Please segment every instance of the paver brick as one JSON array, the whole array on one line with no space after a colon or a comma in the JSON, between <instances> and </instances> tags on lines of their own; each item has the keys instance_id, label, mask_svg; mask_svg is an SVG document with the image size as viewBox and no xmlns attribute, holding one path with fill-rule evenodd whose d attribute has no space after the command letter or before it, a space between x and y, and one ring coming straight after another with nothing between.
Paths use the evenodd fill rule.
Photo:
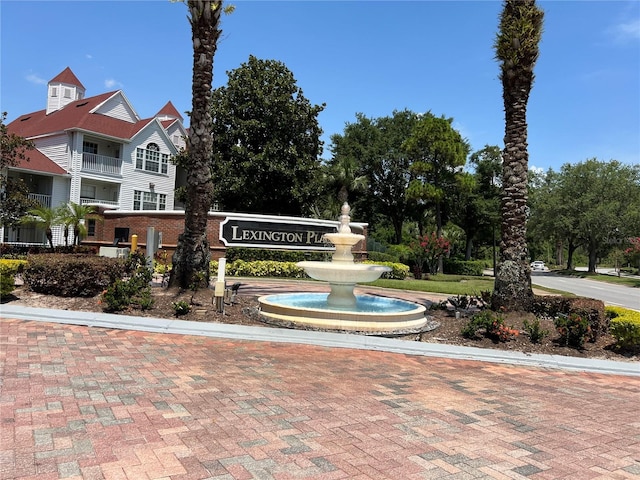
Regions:
<instances>
[{"instance_id":1,"label":"paver brick","mask_svg":"<svg viewBox=\"0 0 640 480\"><path fill-rule=\"evenodd\" d=\"M640 474L640 422L630 420L640 417L640 378L564 371L369 351L112 330L4 319L0 320L0 359L3 370L0 407L0 480L55 479L111 480L312 479L483 479L638 478Z\"/></svg>"}]
</instances>

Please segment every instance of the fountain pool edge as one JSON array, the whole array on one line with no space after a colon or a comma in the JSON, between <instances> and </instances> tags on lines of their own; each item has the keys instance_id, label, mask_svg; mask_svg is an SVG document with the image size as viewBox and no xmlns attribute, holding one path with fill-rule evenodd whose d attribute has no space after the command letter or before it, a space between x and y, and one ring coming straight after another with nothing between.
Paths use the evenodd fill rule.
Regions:
<instances>
[{"instance_id":1,"label":"fountain pool edge","mask_svg":"<svg viewBox=\"0 0 640 480\"><path fill-rule=\"evenodd\" d=\"M295 293L289 294L278 294L259 297L260 314L266 322L286 327L335 331L341 331L378 334L411 333L423 331L429 320L425 315L426 310L424 306L401 300L393 299L393 303L401 303L413 308L409 308L403 311L393 311L389 312L375 311L367 312L336 309L313 308L289 305L274 301L298 296L326 298L327 294ZM358 294L357 298L361 299L369 297L381 300L385 298Z\"/></svg>"}]
</instances>

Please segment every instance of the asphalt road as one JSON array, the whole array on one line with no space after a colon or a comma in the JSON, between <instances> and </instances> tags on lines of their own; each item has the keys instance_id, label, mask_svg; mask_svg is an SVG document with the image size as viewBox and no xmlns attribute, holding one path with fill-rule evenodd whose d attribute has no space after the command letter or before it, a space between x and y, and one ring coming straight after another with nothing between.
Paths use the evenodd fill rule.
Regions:
<instances>
[{"instance_id":1,"label":"asphalt road","mask_svg":"<svg viewBox=\"0 0 640 480\"><path fill-rule=\"evenodd\" d=\"M532 284L540 286L565 291L581 296L602 300L606 305L616 305L640 311L640 289L618 285L587 279L560 276L553 273L545 272L532 272Z\"/></svg>"}]
</instances>

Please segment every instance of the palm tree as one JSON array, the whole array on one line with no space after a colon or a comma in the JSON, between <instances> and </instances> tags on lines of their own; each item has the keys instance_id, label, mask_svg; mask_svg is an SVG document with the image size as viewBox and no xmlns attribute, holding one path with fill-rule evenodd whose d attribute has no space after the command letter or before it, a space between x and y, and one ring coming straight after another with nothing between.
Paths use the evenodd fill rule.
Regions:
<instances>
[{"instance_id":1,"label":"palm tree","mask_svg":"<svg viewBox=\"0 0 640 480\"><path fill-rule=\"evenodd\" d=\"M73 202L69 202L62 210L61 214L63 223L66 230L70 227L73 229L74 238L73 241L74 245L79 245L82 236L86 235L87 231L85 220L96 214L97 210L95 206L77 204Z\"/></svg>"},{"instance_id":2,"label":"palm tree","mask_svg":"<svg viewBox=\"0 0 640 480\"><path fill-rule=\"evenodd\" d=\"M177 246L172 259L172 268L169 284L187 288L200 278L209 283L209 264L211 256L206 235L209 210L212 204L213 186L210 165L212 154L212 118L209 110L212 90L213 70L213 61L221 31L219 27L223 1L187 0L187 4L192 32L193 56L192 91L192 108L190 118L190 134L187 138L187 153L184 163L187 172L184 232L179 235Z\"/></svg>"},{"instance_id":3,"label":"palm tree","mask_svg":"<svg viewBox=\"0 0 640 480\"><path fill-rule=\"evenodd\" d=\"M345 156L340 156L333 159L326 167L326 181L332 193L337 193L335 198L332 194L328 201L331 209L338 213L343 204L349 201L349 197L350 193L357 193L364 192L368 185L367 177L363 175L358 175L357 161L354 158Z\"/></svg>"},{"instance_id":4,"label":"palm tree","mask_svg":"<svg viewBox=\"0 0 640 480\"><path fill-rule=\"evenodd\" d=\"M46 235L46 237L52 250L54 249L52 228L63 223L60 208L52 208L41 206L29 210L27 215L20 220L20 224L33 225L44 230Z\"/></svg>"},{"instance_id":5,"label":"palm tree","mask_svg":"<svg viewBox=\"0 0 640 480\"><path fill-rule=\"evenodd\" d=\"M536 6L535 0L505 0L500 19L500 28L495 42L496 58L500 63L500 78L502 82L505 117L505 129L503 157L500 258L497 269L492 303L494 308L502 307L511 310L523 310L528 307L533 297L526 239L528 151L527 146L527 122L526 117L527 105L534 78L533 70L539 54L539 43L541 39L544 12Z\"/></svg>"}]
</instances>

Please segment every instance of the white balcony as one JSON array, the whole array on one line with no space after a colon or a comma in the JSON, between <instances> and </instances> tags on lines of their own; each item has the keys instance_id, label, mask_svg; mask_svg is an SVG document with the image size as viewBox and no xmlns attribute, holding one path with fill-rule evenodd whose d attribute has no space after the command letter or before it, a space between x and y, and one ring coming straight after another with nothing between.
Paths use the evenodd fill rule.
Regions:
<instances>
[{"instance_id":1,"label":"white balcony","mask_svg":"<svg viewBox=\"0 0 640 480\"><path fill-rule=\"evenodd\" d=\"M122 159L89 153L83 153L82 164L82 171L89 172L113 175L121 175Z\"/></svg>"},{"instance_id":2,"label":"white balcony","mask_svg":"<svg viewBox=\"0 0 640 480\"><path fill-rule=\"evenodd\" d=\"M46 208L50 208L51 206L51 195L39 194L34 193L30 193L29 192L28 197L29 198L36 201L39 205Z\"/></svg>"},{"instance_id":3,"label":"white balcony","mask_svg":"<svg viewBox=\"0 0 640 480\"><path fill-rule=\"evenodd\" d=\"M115 208L119 208L119 201L113 201L100 199L90 198L86 198L80 197L80 205L91 205L107 207Z\"/></svg>"}]
</instances>

